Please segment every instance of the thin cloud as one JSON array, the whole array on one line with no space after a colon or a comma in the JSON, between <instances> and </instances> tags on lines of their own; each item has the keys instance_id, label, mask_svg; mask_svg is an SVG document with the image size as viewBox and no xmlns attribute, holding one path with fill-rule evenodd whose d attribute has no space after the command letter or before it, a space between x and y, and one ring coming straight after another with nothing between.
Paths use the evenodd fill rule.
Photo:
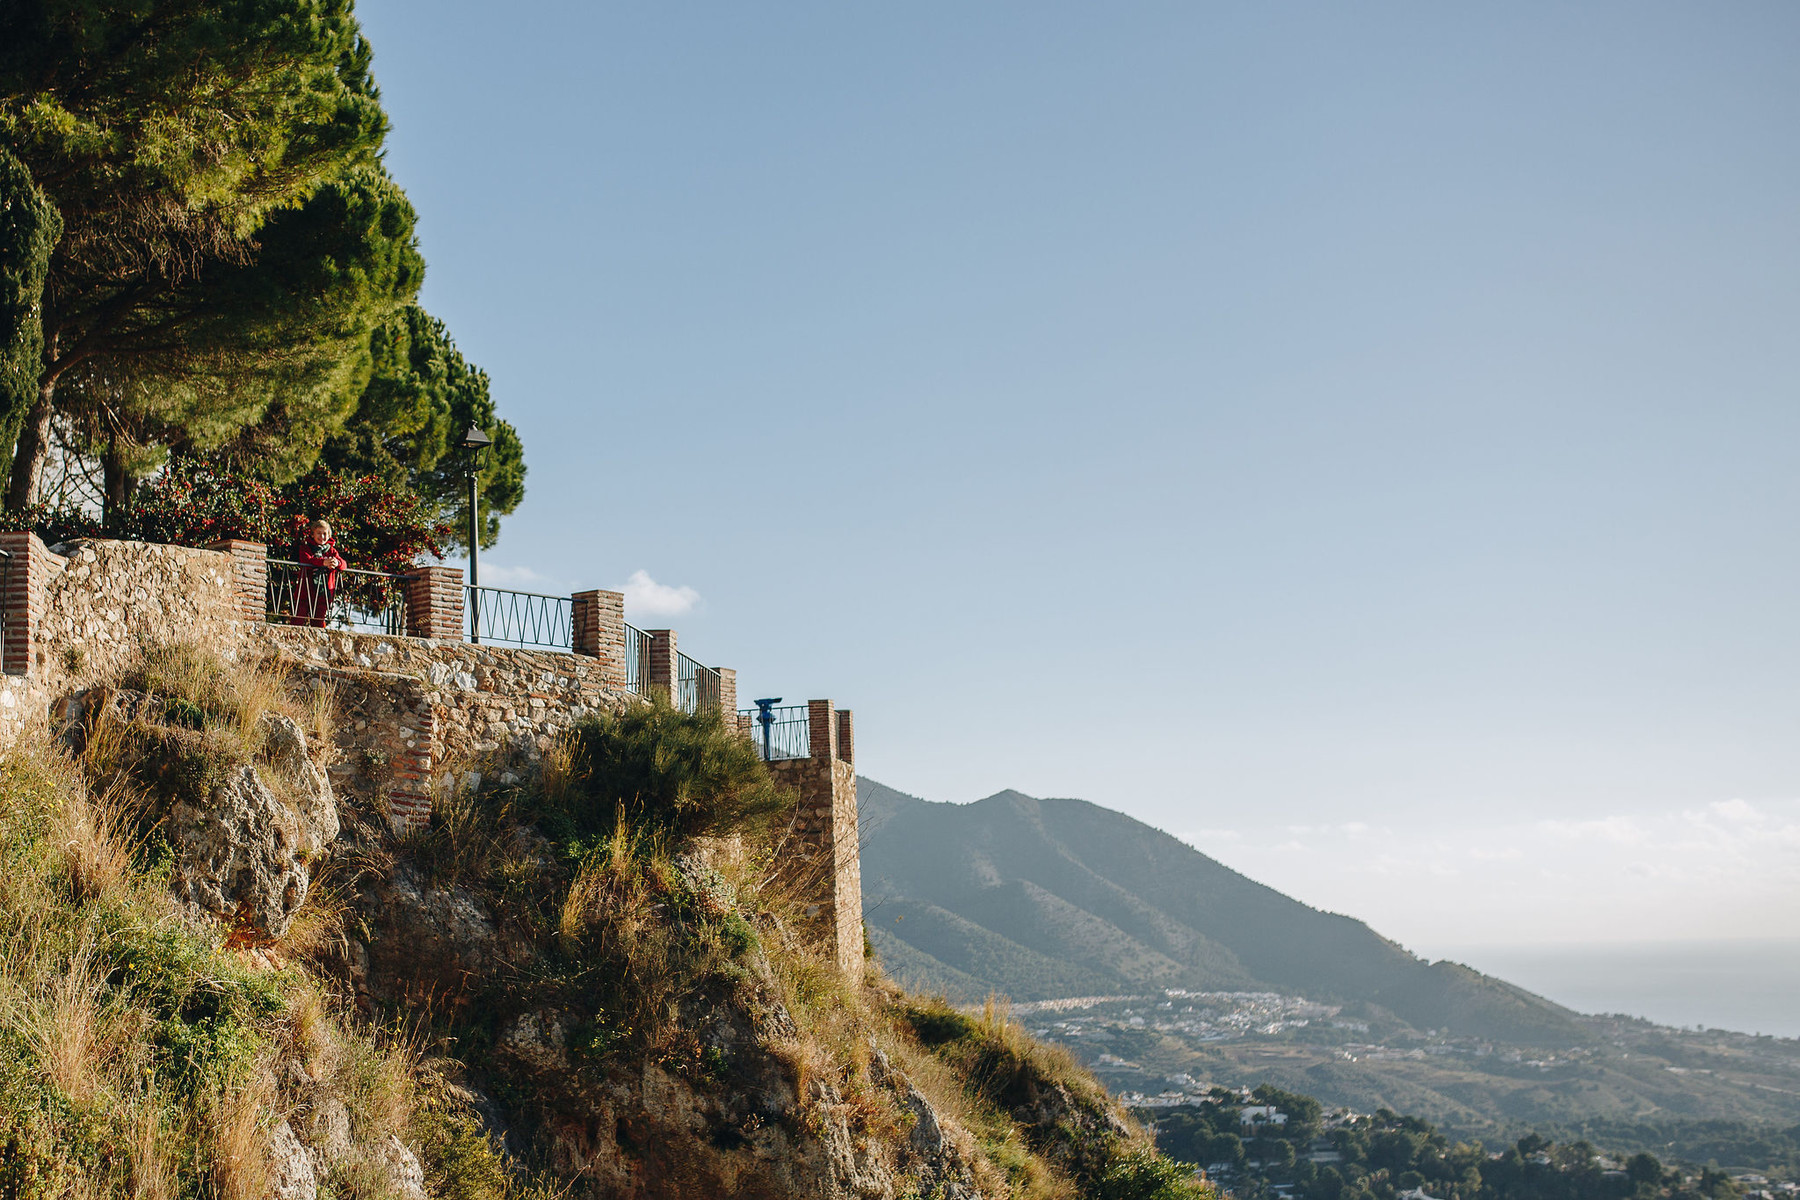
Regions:
<instances>
[{"instance_id":1,"label":"thin cloud","mask_svg":"<svg viewBox=\"0 0 1800 1200\"><path fill-rule=\"evenodd\" d=\"M646 570L640 569L632 574L621 589L626 607L635 614L651 617L667 617L683 615L693 610L702 598L696 589L685 585L675 586L659 583Z\"/></svg>"}]
</instances>

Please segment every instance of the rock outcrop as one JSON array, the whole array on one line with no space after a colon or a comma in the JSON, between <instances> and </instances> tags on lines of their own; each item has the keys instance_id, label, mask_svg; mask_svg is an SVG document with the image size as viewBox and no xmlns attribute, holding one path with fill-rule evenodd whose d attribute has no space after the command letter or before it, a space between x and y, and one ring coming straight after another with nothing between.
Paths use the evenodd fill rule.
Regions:
<instances>
[{"instance_id":1,"label":"rock outcrop","mask_svg":"<svg viewBox=\"0 0 1800 1200\"><path fill-rule=\"evenodd\" d=\"M95 687L69 696L54 709L70 741L84 746L102 726L114 726L119 764L166 797L163 825L176 857L171 885L176 897L197 910L228 921L259 939L278 939L287 933L310 888L313 874L341 831L338 805L328 775L314 762L303 731L291 718L271 710L260 715L254 740L261 747L249 761L232 761L220 740L209 740L192 705L141 691Z\"/></svg>"},{"instance_id":2,"label":"rock outcrop","mask_svg":"<svg viewBox=\"0 0 1800 1200\"><path fill-rule=\"evenodd\" d=\"M177 897L207 912L238 923L269 939L285 936L309 891L313 870L339 832L339 818L329 782L307 756L303 734L289 718L271 712L262 718L268 751L263 762L241 764L203 798L179 799L170 809L167 828L177 856L172 885ZM284 786L279 795L264 776L274 773Z\"/></svg>"}]
</instances>

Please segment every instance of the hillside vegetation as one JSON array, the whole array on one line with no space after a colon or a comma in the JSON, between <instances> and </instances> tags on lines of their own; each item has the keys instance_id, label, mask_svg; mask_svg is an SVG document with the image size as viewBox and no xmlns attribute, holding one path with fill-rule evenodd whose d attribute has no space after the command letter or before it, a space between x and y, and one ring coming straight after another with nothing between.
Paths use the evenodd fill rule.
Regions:
<instances>
[{"instance_id":1,"label":"hillside vegetation","mask_svg":"<svg viewBox=\"0 0 1800 1200\"><path fill-rule=\"evenodd\" d=\"M480 795L440 796L431 828L397 840L372 797L333 795L321 770L330 745L331 697L250 666L228 666L192 648L163 648L60 705L56 730L39 729L0 757L0 1194L25 1197L713 1197L1008 1197L1176 1200L1206 1191L1164 1158L1067 1053L1034 1042L999 1006L973 1017L890 985L876 969L850 981L819 953L777 866L786 804L751 750L717 720L645 705L585 721L523 773L515 761Z\"/></svg>"},{"instance_id":2,"label":"hillside vegetation","mask_svg":"<svg viewBox=\"0 0 1800 1200\"><path fill-rule=\"evenodd\" d=\"M1240 1196L1265 1196L1277 1191L1306 1200L1390 1200L1412 1192L1450 1200L1734 1200L1742 1191L1726 1172L1705 1167L1691 1171L1670 1170L1646 1151L1611 1158L1586 1141L1553 1142L1533 1134L1492 1152L1479 1142L1454 1142L1426 1121L1384 1110L1365 1116L1327 1116L1314 1098L1264 1085L1249 1094L1216 1088L1206 1102L1156 1113L1156 1141L1166 1152L1205 1163ZM1272 1109L1282 1122L1246 1120Z\"/></svg>"}]
</instances>

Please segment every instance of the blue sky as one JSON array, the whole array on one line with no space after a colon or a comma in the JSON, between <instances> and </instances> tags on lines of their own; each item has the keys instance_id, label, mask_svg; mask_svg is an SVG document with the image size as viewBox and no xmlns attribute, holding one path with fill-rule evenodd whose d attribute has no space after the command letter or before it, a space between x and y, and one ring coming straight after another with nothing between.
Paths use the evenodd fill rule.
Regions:
<instances>
[{"instance_id":1,"label":"blue sky","mask_svg":"<svg viewBox=\"0 0 1800 1200\"><path fill-rule=\"evenodd\" d=\"M1002 788L1086 798L1133 813L1314 904L1359 915L1416 948L1527 940L1774 935L1800 902L1800 571L1793 536L1800 491L1800 73L1800 10L1786 4L1234 5L1153 4L663 5L367 0L360 7L394 128L388 163L420 209L429 305L482 367L527 446L529 493L483 573L551 593L638 580L636 623L676 626L689 653L739 670L745 696L830 697L857 710L861 771L932 800L970 800Z\"/></svg>"}]
</instances>

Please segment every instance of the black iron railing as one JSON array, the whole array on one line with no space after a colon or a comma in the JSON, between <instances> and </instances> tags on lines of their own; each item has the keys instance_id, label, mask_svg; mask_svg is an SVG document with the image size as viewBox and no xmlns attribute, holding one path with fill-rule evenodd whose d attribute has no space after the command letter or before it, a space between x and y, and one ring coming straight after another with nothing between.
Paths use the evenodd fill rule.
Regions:
<instances>
[{"instance_id":1,"label":"black iron railing","mask_svg":"<svg viewBox=\"0 0 1800 1200\"><path fill-rule=\"evenodd\" d=\"M573 648L573 615L571 598L521 592L485 587L467 587L465 591L465 636L474 642L567 651Z\"/></svg>"},{"instance_id":2,"label":"black iron railing","mask_svg":"<svg viewBox=\"0 0 1800 1200\"><path fill-rule=\"evenodd\" d=\"M268 563L266 618L273 623L399 635L406 633L404 583L399 575L346 568L332 570L284 560L269 559Z\"/></svg>"},{"instance_id":3,"label":"black iron railing","mask_svg":"<svg viewBox=\"0 0 1800 1200\"><path fill-rule=\"evenodd\" d=\"M792 705L767 709L769 720L765 723L760 709L739 710L740 717L749 717L751 736L761 757L767 761L811 757L809 711L807 705Z\"/></svg>"},{"instance_id":4,"label":"black iron railing","mask_svg":"<svg viewBox=\"0 0 1800 1200\"><path fill-rule=\"evenodd\" d=\"M704 666L677 650L677 665L675 705L683 711L690 713L699 712L706 708L718 708L722 694L721 678L717 670Z\"/></svg>"},{"instance_id":5,"label":"black iron railing","mask_svg":"<svg viewBox=\"0 0 1800 1200\"><path fill-rule=\"evenodd\" d=\"M627 692L646 697L650 694L651 638L649 634L627 623L624 627L624 654Z\"/></svg>"}]
</instances>

